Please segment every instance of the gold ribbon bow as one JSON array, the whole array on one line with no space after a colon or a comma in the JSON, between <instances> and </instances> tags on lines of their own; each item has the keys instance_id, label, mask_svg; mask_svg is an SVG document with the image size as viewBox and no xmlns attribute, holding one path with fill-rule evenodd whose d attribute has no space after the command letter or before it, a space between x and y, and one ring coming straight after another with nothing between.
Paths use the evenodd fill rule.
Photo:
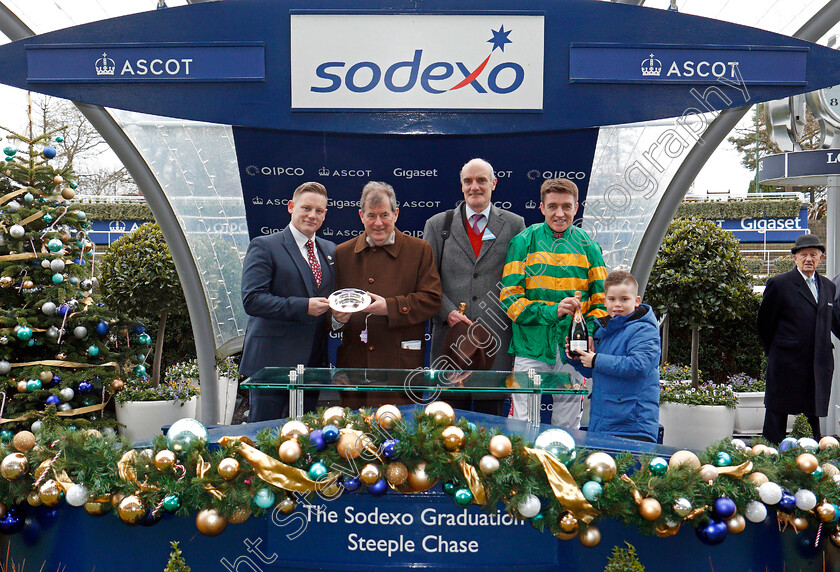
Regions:
<instances>
[{"instance_id":1,"label":"gold ribbon bow","mask_svg":"<svg viewBox=\"0 0 840 572\"><path fill-rule=\"evenodd\" d=\"M471 465L463 461L459 461L459 466L472 494L474 503L480 505L486 504L486 493L476 469Z\"/></svg>"},{"instance_id":2,"label":"gold ribbon bow","mask_svg":"<svg viewBox=\"0 0 840 572\"><path fill-rule=\"evenodd\" d=\"M137 451L133 449L125 452L117 464L119 477L125 481L135 484L139 490L144 492L152 490L158 490L157 485L151 485L146 482L140 483L138 480L135 466L137 457Z\"/></svg>"},{"instance_id":3,"label":"gold ribbon bow","mask_svg":"<svg viewBox=\"0 0 840 572\"><path fill-rule=\"evenodd\" d=\"M196 467L196 473L199 478L204 478L212 468L212 466L210 462L204 460L202 456L199 455ZM218 500L222 500L225 495L218 489L209 483L204 483L202 486L203 490Z\"/></svg>"},{"instance_id":4,"label":"gold ribbon bow","mask_svg":"<svg viewBox=\"0 0 840 572\"><path fill-rule=\"evenodd\" d=\"M717 467L717 471L719 475L726 475L733 478L741 479L753 470L753 465L752 461L747 461L737 466L721 467Z\"/></svg>"},{"instance_id":5,"label":"gold ribbon bow","mask_svg":"<svg viewBox=\"0 0 840 572\"><path fill-rule=\"evenodd\" d=\"M223 446L233 445L238 453L247 461L261 480L282 489L289 491L296 491L306 494L316 491L316 482L310 479L305 471L287 465L269 456L257 449L241 441L236 437L224 436L218 442Z\"/></svg>"},{"instance_id":6,"label":"gold ribbon bow","mask_svg":"<svg viewBox=\"0 0 840 572\"><path fill-rule=\"evenodd\" d=\"M572 513L580 521L589 524L599 513L585 498L565 465L561 463L554 457L545 451L526 447L526 453L537 458L542 465L549 483L557 499L565 509Z\"/></svg>"}]
</instances>

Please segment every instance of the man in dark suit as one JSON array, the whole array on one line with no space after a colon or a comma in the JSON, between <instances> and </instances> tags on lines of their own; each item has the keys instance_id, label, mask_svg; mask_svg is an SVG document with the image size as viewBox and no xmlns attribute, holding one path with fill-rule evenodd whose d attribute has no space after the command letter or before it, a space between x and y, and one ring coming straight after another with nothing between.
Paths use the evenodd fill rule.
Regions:
<instances>
[{"instance_id":1,"label":"man in dark suit","mask_svg":"<svg viewBox=\"0 0 840 572\"><path fill-rule=\"evenodd\" d=\"M323 185L309 181L298 187L288 205L291 223L279 233L257 237L250 242L243 264L241 291L245 311L250 316L245 335L240 373L245 376L252 376L264 367L304 365L310 367L328 366L327 342L328 296L333 291L335 243L314 236L324 221L327 209L327 192ZM288 392L276 390L251 390L249 422L288 417L289 413ZM305 410L314 410L318 392L305 392L304 404Z\"/></svg>"},{"instance_id":2,"label":"man in dark suit","mask_svg":"<svg viewBox=\"0 0 840 572\"><path fill-rule=\"evenodd\" d=\"M816 270L825 255L825 247L814 234L806 234L798 237L792 250L796 268L773 277L768 281L757 317L758 332L768 360L763 434L770 442L778 443L785 437L788 414L805 413L812 428L815 440L821 438L819 418L827 415L834 365L832 349L831 334L840 332L840 318L834 305L835 287L831 280L817 274Z\"/></svg>"},{"instance_id":3,"label":"man in dark suit","mask_svg":"<svg viewBox=\"0 0 840 572\"><path fill-rule=\"evenodd\" d=\"M497 208L491 201L497 182L492 166L484 159L474 158L463 166L460 173L461 188L464 200L450 215L446 212L436 214L427 221L424 230L424 239L431 244L440 273L443 291L443 306L432 321L432 363L444 353L443 342L449 329L462 321L468 326L480 320L480 327L495 338L495 343L487 344L487 351L492 354L492 370L511 371L512 359L507 350L510 343L511 321L499 304L500 282L505 263L508 244L513 236L525 229L524 218L511 212ZM472 405L473 410L500 415L502 400L476 400ZM458 400L456 405L469 409L468 401ZM458 305L466 302L466 314L459 313ZM479 369L467 365L464 369ZM448 395L443 397L452 401Z\"/></svg>"}]
</instances>

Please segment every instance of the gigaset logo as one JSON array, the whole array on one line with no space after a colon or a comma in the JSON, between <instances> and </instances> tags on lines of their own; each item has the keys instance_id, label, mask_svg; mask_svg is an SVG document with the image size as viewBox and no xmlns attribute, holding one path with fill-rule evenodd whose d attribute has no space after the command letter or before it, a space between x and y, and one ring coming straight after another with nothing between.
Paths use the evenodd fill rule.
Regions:
<instances>
[{"instance_id":1,"label":"gigaset logo","mask_svg":"<svg viewBox=\"0 0 840 572\"><path fill-rule=\"evenodd\" d=\"M492 36L488 43L492 44L490 54L477 66L472 69L462 61L436 61L426 62L423 58L423 49L415 49L412 59L395 62L384 69L374 61L360 61L350 64L344 61L323 62L317 66L315 75L329 84L311 86L310 91L317 93L332 93L344 87L354 93L366 93L381 85L391 93L403 93L414 89L419 84L419 88L430 94L441 94L462 89L470 85L478 93L485 94L489 91L498 94L507 94L519 89L525 78L525 69L518 62L504 61L492 65L484 80L483 74L497 48L503 53L505 44L514 43L509 37L513 30L505 30L503 25L497 30L491 30Z\"/></svg>"}]
</instances>

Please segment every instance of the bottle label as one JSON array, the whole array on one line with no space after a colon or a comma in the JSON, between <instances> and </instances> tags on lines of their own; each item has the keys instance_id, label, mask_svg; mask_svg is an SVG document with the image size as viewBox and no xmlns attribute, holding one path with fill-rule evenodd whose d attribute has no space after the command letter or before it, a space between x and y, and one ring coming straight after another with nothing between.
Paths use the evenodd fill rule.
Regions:
<instances>
[{"instance_id":1,"label":"bottle label","mask_svg":"<svg viewBox=\"0 0 840 572\"><path fill-rule=\"evenodd\" d=\"M572 354L583 351L588 351L588 340L570 340L570 354Z\"/></svg>"}]
</instances>

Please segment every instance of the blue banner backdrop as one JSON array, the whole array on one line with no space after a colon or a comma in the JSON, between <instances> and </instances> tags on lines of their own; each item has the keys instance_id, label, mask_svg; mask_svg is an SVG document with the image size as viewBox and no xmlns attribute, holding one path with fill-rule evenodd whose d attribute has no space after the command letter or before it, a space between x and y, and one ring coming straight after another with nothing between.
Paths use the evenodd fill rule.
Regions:
<instances>
[{"instance_id":1,"label":"blue banner backdrop","mask_svg":"<svg viewBox=\"0 0 840 572\"><path fill-rule=\"evenodd\" d=\"M737 219L719 219L714 221L719 227L732 233L740 242L751 243L774 242L794 242L800 235L808 233L807 208L802 207L797 217L779 217L773 218L765 217L757 218L749 217Z\"/></svg>"}]
</instances>

